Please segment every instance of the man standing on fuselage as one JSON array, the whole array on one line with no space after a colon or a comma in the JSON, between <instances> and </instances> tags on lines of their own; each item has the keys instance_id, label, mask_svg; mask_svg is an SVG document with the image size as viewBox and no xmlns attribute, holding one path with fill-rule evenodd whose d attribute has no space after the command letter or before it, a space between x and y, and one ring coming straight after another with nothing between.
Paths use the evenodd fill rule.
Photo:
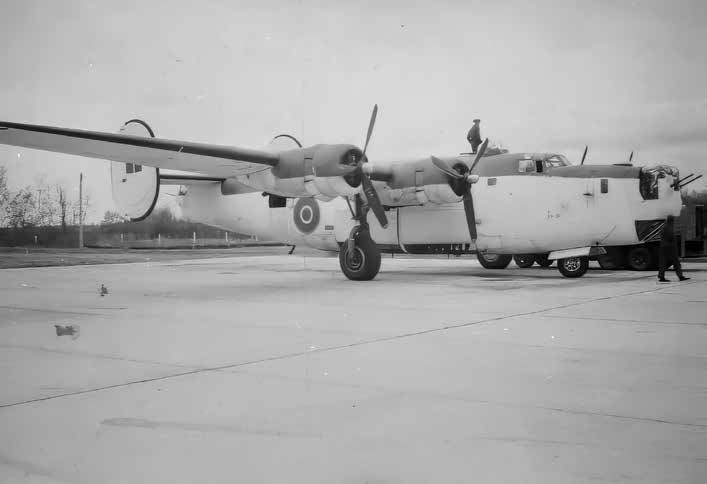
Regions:
<instances>
[{"instance_id":1,"label":"man standing on fuselage","mask_svg":"<svg viewBox=\"0 0 707 484\"><path fill-rule=\"evenodd\" d=\"M482 142L479 123L480 123L480 119L473 119L474 124L469 131L467 135L467 139L471 146L473 154L476 154L479 146Z\"/></svg>"}]
</instances>

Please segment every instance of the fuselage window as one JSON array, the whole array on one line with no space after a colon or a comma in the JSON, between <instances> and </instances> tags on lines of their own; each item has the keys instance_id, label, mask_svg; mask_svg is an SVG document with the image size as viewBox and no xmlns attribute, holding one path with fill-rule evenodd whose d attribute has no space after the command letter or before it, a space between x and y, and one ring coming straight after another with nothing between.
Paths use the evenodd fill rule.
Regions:
<instances>
[{"instance_id":1,"label":"fuselage window","mask_svg":"<svg viewBox=\"0 0 707 484\"><path fill-rule=\"evenodd\" d=\"M521 173L531 173L535 172L535 163L530 159L522 159L520 160L519 161L519 165L518 172Z\"/></svg>"},{"instance_id":2,"label":"fuselage window","mask_svg":"<svg viewBox=\"0 0 707 484\"><path fill-rule=\"evenodd\" d=\"M126 173L128 174L132 174L134 171L134 164L132 163L127 163L126 166Z\"/></svg>"},{"instance_id":3,"label":"fuselage window","mask_svg":"<svg viewBox=\"0 0 707 484\"><path fill-rule=\"evenodd\" d=\"M536 171L539 173L542 173L543 171L543 160L535 160L536 167Z\"/></svg>"},{"instance_id":4,"label":"fuselage window","mask_svg":"<svg viewBox=\"0 0 707 484\"><path fill-rule=\"evenodd\" d=\"M134 172L137 173L142 171L142 166L138 164L134 164Z\"/></svg>"}]
</instances>

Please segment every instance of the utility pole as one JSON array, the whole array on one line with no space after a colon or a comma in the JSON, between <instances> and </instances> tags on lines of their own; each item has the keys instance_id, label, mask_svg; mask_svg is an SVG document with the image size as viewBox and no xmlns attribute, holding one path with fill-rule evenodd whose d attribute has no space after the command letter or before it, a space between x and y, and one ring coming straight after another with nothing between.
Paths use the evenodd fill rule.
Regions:
<instances>
[{"instance_id":1,"label":"utility pole","mask_svg":"<svg viewBox=\"0 0 707 484\"><path fill-rule=\"evenodd\" d=\"M81 250L84 246L83 239L83 218L82 197L83 174L80 173L79 196L79 247Z\"/></svg>"}]
</instances>

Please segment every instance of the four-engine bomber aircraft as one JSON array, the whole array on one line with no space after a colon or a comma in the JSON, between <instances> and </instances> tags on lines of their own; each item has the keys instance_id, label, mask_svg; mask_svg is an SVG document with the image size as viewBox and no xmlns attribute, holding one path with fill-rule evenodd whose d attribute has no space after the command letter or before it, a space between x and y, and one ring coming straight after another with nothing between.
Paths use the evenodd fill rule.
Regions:
<instances>
[{"instance_id":1,"label":"four-engine bomber aircraft","mask_svg":"<svg viewBox=\"0 0 707 484\"><path fill-rule=\"evenodd\" d=\"M186 218L241 233L338 252L341 269L352 280L372 280L380 270L381 246L407 247L454 243L475 250L484 268L506 268L513 254L534 254L542 266L556 259L562 275L576 278L586 273L589 256L604 253L604 247L637 244L654 236L668 215L679 216L681 205L677 169L665 166L646 168L622 165L572 166L563 155L551 153L486 154L487 139L476 156L468 154L372 164L366 153L377 115L377 105L373 110L363 150L350 144L325 144L303 147L292 135L278 135L265 149L257 150L156 138L151 128L143 120L129 120L117 134L4 122L0 122L0 143L111 161L112 196L121 213L135 221L147 217L154 208L161 184L180 184L178 199ZM165 170L178 170L188 175L165 174Z\"/></svg>"}]
</instances>

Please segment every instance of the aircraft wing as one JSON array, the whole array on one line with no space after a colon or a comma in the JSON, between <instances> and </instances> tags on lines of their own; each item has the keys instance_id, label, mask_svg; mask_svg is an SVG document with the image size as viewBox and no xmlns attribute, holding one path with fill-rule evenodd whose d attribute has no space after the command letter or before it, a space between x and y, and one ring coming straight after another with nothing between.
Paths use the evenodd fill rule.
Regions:
<instances>
[{"instance_id":1,"label":"aircraft wing","mask_svg":"<svg viewBox=\"0 0 707 484\"><path fill-rule=\"evenodd\" d=\"M279 160L277 154L265 151L209 144L100 132L6 122L0 121L0 144L4 144L126 163L135 163L158 168L192 172L214 177L223 178L251 173L265 169L269 166L276 166Z\"/></svg>"}]
</instances>

